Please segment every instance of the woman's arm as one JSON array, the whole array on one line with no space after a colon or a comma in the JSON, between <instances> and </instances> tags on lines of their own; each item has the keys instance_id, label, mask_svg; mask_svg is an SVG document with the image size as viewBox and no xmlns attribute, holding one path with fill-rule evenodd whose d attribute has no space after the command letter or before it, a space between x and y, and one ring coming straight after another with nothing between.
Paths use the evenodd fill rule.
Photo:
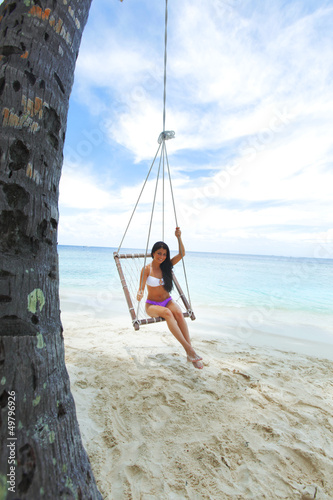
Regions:
<instances>
[{"instance_id":1,"label":"woman's arm","mask_svg":"<svg viewBox=\"0 0 333 500\"><path fill-rule=\"evenodd\" d=\"M143 298L144 292L145 287L147 278L149 273L149 266L146 266L144 270L144 267L141 271L140 276L139 289L137 293L137 299L139 302Z\"/></svg>"},{"instance_id":2,"label":"woman's arm","mask_svg":"<svg viewBox=\"0 0 333 500\"><path fill-rule=\"evenodd\" d=\"M177 227L175 233L176 236L178 240L179 249L179 253L171 259L172 266L178 263L185 255L185 248L181 238L181 231L179 227Z\"/></svg>"}]
</instances>

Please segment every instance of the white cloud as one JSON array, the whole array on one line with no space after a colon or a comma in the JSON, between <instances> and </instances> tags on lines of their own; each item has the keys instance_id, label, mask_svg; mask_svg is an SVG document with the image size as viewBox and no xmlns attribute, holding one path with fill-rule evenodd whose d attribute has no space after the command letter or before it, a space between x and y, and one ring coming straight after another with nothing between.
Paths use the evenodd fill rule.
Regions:
<instances>
[{"instance_id":1,"label":"white cloud","mask_svg":"<svg viewBox=\"0 0 333 500\"><path fill-rule=\"evenodd\" d=\"M175 196L190 243L202 250L207 241L218 240L219 252L235 247L237 240L246 241L251 251L257 246L272 254L275 243L281 253L283 242L295 252L313 252L311 244L332 228L330 216L333 152L331 138L333 107L331 80L333 69L333 52L330 33L333 9L320 2L313 13L302 14L303 3L268 3L258 10L254 2L205 2L201 0L185 0L170 8L167 101L167 128L175 130L177 139L167 144L174 180ZM157 149L157 138L162 128L162 59L155 35L146 25L154 25L159 8L154 4L151 8L151 16L139 21L146 22L144 35L139 25L126 31L127 12L119 28L115 26L111 30L102 23L83 45L78 62L76 77L77 99L82 99L91 112L108 119L108 137L132 153L135 162L152 159ZM61 198L62 207L86 209L85 215L64 215L62 228L82 227L82 239L89 226L93 240L102 242L106 227L113 236L110 245L125 227L142 185L130 181L132 165L125 165L128 173L121 186L103 184L96 165L90 170L76 170L62 179ZM147 223L155 183L149 180L133 231L132 244L140 234L139 226ZM187 151L199 156L192 169L187 156Z\"/></svg>"},{"instance_id":2,"label":"white cloud","mask_svg":"<svg viewBox=\"0 0 333 500\"><path fill-rule=\"evenodd\" d=\"M67 173L65 170L61 177L59 202L61 207L81 209L102 209L108 207L113 202L110 194L97 185L95 179L91 176L89 176L78 173Z\"/></svg>"}]
</instances>

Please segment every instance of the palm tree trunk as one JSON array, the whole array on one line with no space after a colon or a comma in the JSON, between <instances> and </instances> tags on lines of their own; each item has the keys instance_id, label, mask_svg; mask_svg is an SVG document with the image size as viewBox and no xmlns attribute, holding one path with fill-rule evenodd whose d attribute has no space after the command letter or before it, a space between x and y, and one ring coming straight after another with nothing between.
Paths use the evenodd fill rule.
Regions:
<instances>
[{"instance_id":1,"label":"palm tree trunk","mask_svg":"<svg viewBox=\"0 0 333 500\"><path fill-rule=\"evenodd\" d=\"M91 0L6 0L0 7L0 118L1 126L0 149L0 364L1 447L0 456L0 498L31 499L100 499L88 458L82 444L67 372L64 361L64 345L60 318L57 243L58 209L58 189L62 165L69 98L73 82L75 65L83 29L87 21Z\"/></svg>"}]
</instances>

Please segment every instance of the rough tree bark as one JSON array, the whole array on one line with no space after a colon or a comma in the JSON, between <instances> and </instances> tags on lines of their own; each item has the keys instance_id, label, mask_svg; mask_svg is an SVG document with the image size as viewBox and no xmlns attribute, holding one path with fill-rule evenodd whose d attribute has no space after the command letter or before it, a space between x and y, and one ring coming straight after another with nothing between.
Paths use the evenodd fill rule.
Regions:
<instances>
[{"instance_id":1,"label":"rough tree bark","mask_svg":"<svg viewBox=\"0 0 333 500\"><path fill-rule=\"evenodd\" d=\"M62 164L69 98L73 82L75 64L83 31L92 0L7 0L0 5L0 120L1 124L0 153L1 160L0 175L0 401L1 410L0 498L31 499L100 499L88 458L82 444L64 360L64 349L59 306L59 289L57 243L58 207L58 188Z\"/></svg>"}]
</instances>

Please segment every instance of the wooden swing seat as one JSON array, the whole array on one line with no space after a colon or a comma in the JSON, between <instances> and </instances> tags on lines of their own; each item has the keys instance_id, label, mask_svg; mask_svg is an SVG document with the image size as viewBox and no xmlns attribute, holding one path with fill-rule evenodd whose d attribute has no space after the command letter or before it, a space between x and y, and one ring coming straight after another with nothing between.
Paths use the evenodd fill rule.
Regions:
<instances>
[{"instance_id":1,"label":"wooden swing seat","mask_svg":"<svg viewBox=\"0 0 333 500\"><path fill-rule=\"evenodd\" d=\"M119 254L118 252L114 252L113 254L126 300L130 315L131 315L132 323L135 330L139 330L140 326L160 322L166 320L161 317L152 318L154 317L143 318L139 318L134 306L134 299L136 302L136 297L132 297L134 292L131 293L127 284L123 268L121 262L124 259L145 259L146 257L150 257L150 254L139 253ZM183 317L189 317L193 320L195 320L195 316L187 299L183 292L181 287L173 271L173 282L185 309L183 312Z\"/></svg>"}]
</instances>

